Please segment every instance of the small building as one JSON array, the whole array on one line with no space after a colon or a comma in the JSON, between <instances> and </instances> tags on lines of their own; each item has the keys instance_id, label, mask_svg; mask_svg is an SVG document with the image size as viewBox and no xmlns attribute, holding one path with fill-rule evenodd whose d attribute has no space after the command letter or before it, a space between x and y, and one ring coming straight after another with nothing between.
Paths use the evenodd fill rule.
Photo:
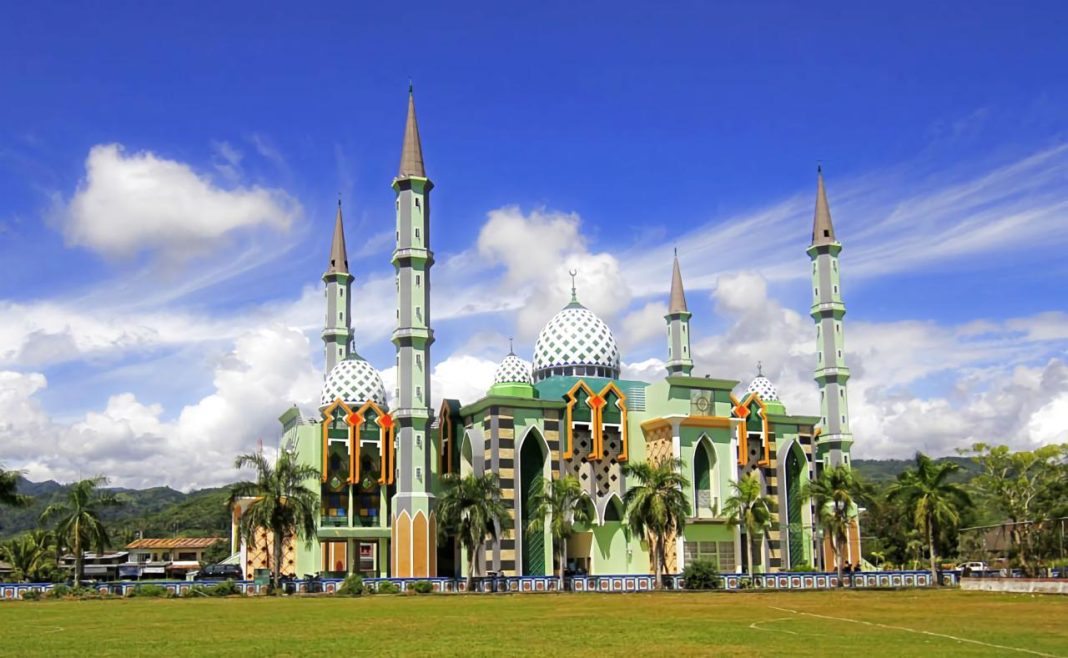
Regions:
<instances>
[{"instance_id":1,"label":"small building","mask_svg":"<svg viewBox=\"0 0 1068 658\"><path fill-rule=\"evenodd\" d=\"M127 562L128 553L124 551L104 553L83 552L83 577L87 579L109 581L119 579L119 567ZM60 558L60 566L73 574L75 563L75 555L67 554Z\"/></svg>"},{"instance_id":2,"label":"small building","mask_svg":"<svg viewBox=\"0 0 1068 658\"><path fill-rule=\"evenodd\" d=\"M188 572L199 569L207 549L225 539L217 537L195 538L171 538L167 539L147 538L137 539L126 546L129 556L128 561L120 566L120 573L123 578L136 579L183 579Z\"/></svg>"}]
</instances>

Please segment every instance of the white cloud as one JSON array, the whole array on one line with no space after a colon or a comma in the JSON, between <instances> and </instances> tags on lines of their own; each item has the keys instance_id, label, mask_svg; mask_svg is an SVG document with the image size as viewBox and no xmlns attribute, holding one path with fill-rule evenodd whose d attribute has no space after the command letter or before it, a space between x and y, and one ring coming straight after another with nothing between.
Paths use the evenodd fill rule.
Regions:
<instances>
[{"instance_id":1,"label":"white cloud","mask_svg":"<svg viewBox=\"0 0 1068 658\"><path fill-rule=\"evenodd\" d=\"M631 293L623 277L618 258L605 252L590 252L580 231L581 220L578 215L537 209L525 215L517 206L508 206L491 211L478 237L478 252L489 264L504 266L504 277L497 292L522 300L515 305L517 334L522 339L529 341L570 298L571 280L567 272L577 270L576 285L580 302L609 321L627 308L631 300Z\"/></svg>"},{"instance_id":2,"label":"white cloud","mask_svg":"<svg viewBox=\"0 0 1068 658\"><path fill-rule=\"evenodd\" d=\"M273 325L239 336L231 352L214 367L214 392L181 410L174 420L166 420L163 405L142 403L130 392L111 395L103 411L90 411L81 419L68 425L49 419L35 397L48 383L39 373L0 372L0 411L5 419L0 426L0 438L5 460L26 470L30 478L68 480L103 473L119 485L142 487L166 484L184 489L215 485L237 479L232 463L237 454L255 449L260 438L268 447L277 444L279 429L277 418L290 403L309 411L316 407L322 377L311 364L311 344L301 331Z\"/></svg>"},{"instance_id":3,"label":"white cloud","mask_svg":"<svg viewBox=\"0 0 1068 658\"><path fill-rule=\"evenodd\" d=\"M282 190L257 187L241 187L229 190L219 188L207 177L196 172L187 164L162 158L150 152L126 153L119 144L93 146L86 161L86 175L67 206L63 219L63 230L69 244L87 247L108 256L129 256L145 250L156 250L169 256L182 258L204 251L233 231L261 226L285 229L302 213L299 203Z\"/></svg>"}]
</instances>

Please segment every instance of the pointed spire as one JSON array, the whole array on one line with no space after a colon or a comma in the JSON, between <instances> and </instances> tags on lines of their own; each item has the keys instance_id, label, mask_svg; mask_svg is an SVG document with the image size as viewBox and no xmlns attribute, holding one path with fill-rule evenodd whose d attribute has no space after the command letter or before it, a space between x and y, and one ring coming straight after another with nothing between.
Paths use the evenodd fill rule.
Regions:
<instances>
[{"instance_id":1,"label":"pointed spire","mask_svg":"<svg viewBox=\"0 0 1068 658\"><path fill-rule=\"evenodd\" d=\"M513 356L515 356L514 350L513 339L512 337L509 337L509 351L508 355Z\"/></svg>"},{"instance_id":2,"label":"pointed spire","mask_svg":"<svg viewBox=\"0 0 1068 658\"><path fill-rule=\"evenodd\" d=\"M333 237L330 253L330 259L327 274L338 273L348 273L347 252L345 242L342 218L341 199L339 198Z\"/></svg>"},{"instance_id":3,"label":"pointed spire","mask_svg":"<svg viewBox=\"0 0 1068 658\"><path fill-rule=\"evenodd\" d=\"M683 285L676 247L674 260L670 294L669 309L669 314L688 312Z\"/></svg>"},{"instance_id":4,"label":"pointed spire","mask_svg":"<svg viewBox=\"0 0 1068 658\"><path fill-rule=\"evenodd\" d=\"M414 176L425 178L426 176L419 132L416 118L413 88L410 82L409 87L409 95L408 110L402 149L402 154L398 176L400 179Z\"/></svg>"},{"instance_id":5,"label":"pointed spire","mask_svg":"<svg viewBox=\"0 0 1068 658\"><path fill-rule=\"evenodd\" d=\"M818 166L817 172L818 178L817 196L813 224L812 246L831 244L836 242L829 206L827 201L825 187L822 172L822 167Z\"/></svg>"}]
</instances>

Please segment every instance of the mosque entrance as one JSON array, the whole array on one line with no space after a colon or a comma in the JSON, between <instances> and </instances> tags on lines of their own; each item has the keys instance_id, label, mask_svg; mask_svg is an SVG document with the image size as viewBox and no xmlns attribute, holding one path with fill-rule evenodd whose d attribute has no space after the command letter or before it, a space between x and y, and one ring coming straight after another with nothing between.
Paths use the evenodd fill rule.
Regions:
<instances>
[{"instance_id":1,"label":"mosque entrance","mask_svg":"<svg viewBox=\"0 0 1068 658\"><path fill-rule=\"evenodd\" d=\"M520 501L520 526L517 530L521 540L521 575L532 576L546 575L545 547L544 530L531 531L529 527L534 496L537 492L539 481L543 476L547 452L539 435L533 430L523 442L519 457L520 479L519 483Z\"/></svg>"},{"instance_id":2,"label":"mosque entrance","mask_svg":"<svg viewBox=\"0 0 1068 658\"><path fill-rule=\"evenodd\" d=\"M786 484L786 496L789 566L801 565L806 563L804 555L805 545L803 527L802 473L806 460L798 445L794 444L787 457L785 466Z\"/></svg>"}]
</instances>

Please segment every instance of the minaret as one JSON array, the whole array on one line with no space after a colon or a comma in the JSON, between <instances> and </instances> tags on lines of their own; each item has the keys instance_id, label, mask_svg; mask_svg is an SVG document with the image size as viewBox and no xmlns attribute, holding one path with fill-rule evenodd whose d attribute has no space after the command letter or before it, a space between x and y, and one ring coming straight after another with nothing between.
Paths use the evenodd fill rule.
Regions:
<instances>
[{"instance_id":1,"label":"minaret","mask_svg":"<svg viewBox=\"0 0 1068 658\"><path fill-rule=\"evenodd\" d=\"M685 298L680 268L676 250L673 267L668 314L664 316L668 327L668 357L667 368L669 376L689 376L693 368L693 364L690 346L690 340L689 321L692 315L688 310Z\"/></svg>"},{"instance_id":2,"label":"minaret","mask_svg":"<svg viewBox=\"0 0 1068 658\"><path fill-rule=\"evenodd\" d=\"M436 575L436 527L431 490L430 401L430 348L434 339L430 324L430 271L433 261L429 238L430 192L434 185L426 176L412 90L410 85L407 117L399 172L392 185L396 195L396 246L392 259L396 274L397 300L397 325L392 337L397 356L397 385L393 416L396 421L397 462L396 487L393 503L392 575L396 577L426 577Z\"/></svg>"},{"instance_id":3,"label":"minaret","mask_svg":"<svg viewBox=\"0 0 1068 658\"><path fill-rule=\"evenodd\" d=\"M811 246L806 250L812 261L813 301L810 314L817 326L818 363L815 372L815 379L820 388L822 424L818 443L819 455L825 457L828 465L836 465L849 461L843 456L848 454L852 441L849 425L847 383L851 373L845 363L843 319L846 309L842 299L838 256L843 247L836 239L827 200L821 168L818 168L818 184Z\"/></svg>"},{"instance_id":4,"label":"minaret","mask_svg":"<svg viewBox=\"0 0 1068 658\"><path fill-rule=\"evenodd\" d=\"M325 372L328 376L334 366L350 354L353 334L351 326L351 308L350 291L353 278L348 269L347 256L343 228L341 202L339 198L328 267L322 278L326 285L326 318L321 336L324 343Z\"/></svg>"}]
</instances>

